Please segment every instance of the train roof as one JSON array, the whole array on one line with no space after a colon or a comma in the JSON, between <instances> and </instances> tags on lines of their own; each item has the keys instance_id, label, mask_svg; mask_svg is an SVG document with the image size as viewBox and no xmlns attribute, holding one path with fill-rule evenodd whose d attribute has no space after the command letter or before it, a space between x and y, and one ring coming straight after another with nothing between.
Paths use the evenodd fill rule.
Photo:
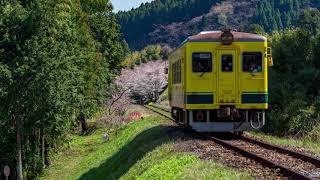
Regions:
<instances>
[{"instance_id":1,"label":"train roof","mask_svg":"<svg viewBox=\"0 0 320 180\"><path fill-rule=\"evenodd\" d=\"M224 33L221 31L207 31L199 33L199 34L188 37L185 42L221 42L221 35ZM266 42L267 40L267 38L263 36L255 34L249 33L239 32L231 31L232 34L234 38L234 42Z\"/></svg>"},{"instance_id":2,"label":"train roof","mask_svg":"<svg viewBox=\"0 0 320 180\"><path fill-rule=\"evenodd\" d=\"M171 54L181 47L185 44L189 42L222 42L221 37L222 36L224 32L220 31L203 31L196 35L190 36L184 41L175 49L169 54ZM263 36L257 34L240 32L232 31L229 32L233 35L233 42L267 42L267 38Z\"/></svg>"}]
</instances>

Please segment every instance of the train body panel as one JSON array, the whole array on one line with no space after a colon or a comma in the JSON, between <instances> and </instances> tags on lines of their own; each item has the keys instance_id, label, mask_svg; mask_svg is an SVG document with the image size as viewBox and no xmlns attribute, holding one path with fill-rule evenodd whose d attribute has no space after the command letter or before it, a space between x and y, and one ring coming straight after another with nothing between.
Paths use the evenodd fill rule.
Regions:
<instances>
[{"instance_id":1,"label":"train body panel","mask_svg":"<svg viewBox=\"0 0 320 180\"><path fill-rule=\"evenodd\" d=\"M170 66L172 70L169 71L169 81L172 83L169 83L169 91L170 97L169 95L170 106L172 107L185 108L184 100L185 96L185 88L184 90L186 77L185 75L185 71L186 51L186 46L182 46L173 53L172 53L170 57L171 57Z\"/></svg>"},{"instance_id":2,"label":"train body panel","mask_svg":"<svg viewBox=\"0 0 320 180\"><path fill-rule=\"evenodd\" d=\"M179 121L188 124L198 131L242 131L260 129L264 124L265 112L268 108L268 66L270 62L271 51L268 47L266 38L258 35L230 32L234 38L231 44L224 44L221 39L224 33L220 32L213 32L189 37L180 47L170 54L169 60L170 64L169 83L169 98L170 104L173 109L173 114L178 117ZM251 118L258 118L259 122L253 122ZM257 128L254 123L258 124L261 127Z\"/></svg>"}]
</instances>

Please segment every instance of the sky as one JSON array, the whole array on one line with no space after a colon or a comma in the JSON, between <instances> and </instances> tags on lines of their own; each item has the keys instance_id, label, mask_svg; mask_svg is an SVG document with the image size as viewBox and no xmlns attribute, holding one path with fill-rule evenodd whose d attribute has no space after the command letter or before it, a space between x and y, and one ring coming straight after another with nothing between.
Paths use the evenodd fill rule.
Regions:
<instances>
[{"instance_id":1,"label":"sky","mask_svg":"<svg viewBox=\"0 0 320 180\"><path fill-rule=\"evenodd\" d=\"M129 10L134 7L134 8L139 7L141 3L149 2L153 0L111 0L112 3L114 7L114 12L118 12L120 10Z\"/></svg>"}]
</instances>

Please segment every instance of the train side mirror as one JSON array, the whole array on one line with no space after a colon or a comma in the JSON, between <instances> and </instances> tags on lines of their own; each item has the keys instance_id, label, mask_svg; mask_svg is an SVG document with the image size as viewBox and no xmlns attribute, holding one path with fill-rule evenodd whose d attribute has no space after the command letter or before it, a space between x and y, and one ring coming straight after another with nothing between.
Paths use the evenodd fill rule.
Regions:
<instances>
[{"instance_id":1,"label":"train side mirror","mask_svg":"<svg viewBox=\"0 0 320 180\"><path fill-rule=\"evenodd\" d=\"M267 56L268 66L273 66L274 65L272 55L272 51L271 47L268 47L267 50Z\"/></svg>"},{"instance_id":2,"label":"train side mirror","mask_svg":"<svg viewBox=\"0 0 320 180\"><path fill-rule=\"evenodd\" d=\"M271 47L268 47L267 50L267 55L271 55L272 53Z\"/></svg>"},{"instance_id":3,"label":"train side mirror","mask_svg":"<svg viewBox=\"0 0 320 180\"><path fill-rule=\"evenodd\" d=\"M165 74L168 74L168 70L169 72L168 68L165 68L164 71Z\"/></svg>"},{"instance_id":4,"label":"train side mirror","mask_svg":"<svg viewBox=\"0 0 320 180\"><path fill-rule=\"evenodd\" d=\"M272 56L270 55L268 55L267 58L268 62L268 66L273 66L274 65Z\"/></svg>"}]
</instances>

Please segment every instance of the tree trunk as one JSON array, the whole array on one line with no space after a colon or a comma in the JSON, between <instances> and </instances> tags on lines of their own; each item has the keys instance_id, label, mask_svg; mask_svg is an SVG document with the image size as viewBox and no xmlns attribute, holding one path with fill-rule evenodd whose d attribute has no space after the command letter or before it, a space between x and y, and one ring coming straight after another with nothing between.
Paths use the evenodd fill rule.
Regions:
<instances>
[{"instance_id":1,"label":"tree trunk","mask_svg":"<svg viewBox=\"0 0 320 180\"><path fill-rule=\"evenodd\" d=\"M45 158L45 139L43 133L41 133L41 153L42 165L44 169L46 167Z\"/></svg>"},{"instance_id":2,"label":"tree trunk","mask_svg":"<svg viewBox=\"0 0 320 180\"><path fill-rule=\"evenodd\" d=\"M23 180L23 176L22 161L22 153L21 136L21 123L20 118L16 118L15 114L13 114L13 117L16 123L16 155L17 171L17 180Z\"/></svg>"},{"instance_id":3,"label":"tree trunk","mask_svg":"<svg viewBox=\"0 0 320 180\"><path fill-rule=\"evenodd\" d=\"M79 118L81 125L82 129L82 133L85 133L88 129L88 125L86 121L85 117L83 113L80 113L80 117Z\"/></svg>"},{"instance_id":4,"label":"tree trunk","mask_svg":"<svg viewBox=\"0 0 320 180\"><path fill-rule=\"evenodd\" d=\"M47 138L44 138L44 157L45 165L46 167L50 165L51 163L50 164L49 151L49 144Z\"/></svg>"}]
</instances>

